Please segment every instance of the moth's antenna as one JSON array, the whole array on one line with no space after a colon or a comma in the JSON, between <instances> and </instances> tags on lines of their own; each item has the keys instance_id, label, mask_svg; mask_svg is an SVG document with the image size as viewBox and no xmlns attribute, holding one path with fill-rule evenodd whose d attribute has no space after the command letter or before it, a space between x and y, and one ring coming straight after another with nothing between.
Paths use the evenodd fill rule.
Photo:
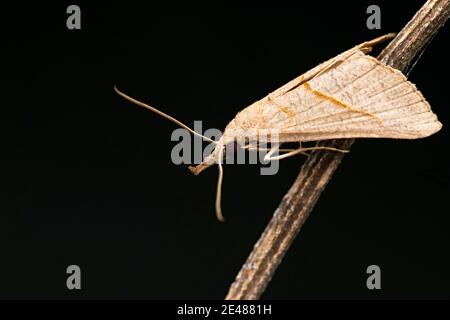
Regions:
<instances>
[{"instance_id":1,"label":"moth's antenna","mask_svg":"<svg viewBox=\"0 0 450 320\"><path fill-rule=\"evenodd\" d=\"M196 132L190 128L186 125L174 118L151 106L147 104L137 100L129 96L122 92L115 86L114 87L115 92L127 100L133 103L143 107L169 120L177 124L187 130L193 134L202 138L203 139L213 143L217 144L217 142L211 139Z\"/></svg>"},{"instance_id":2,"label":"moth's antenna","mask_svg":"<svg viewBox=\"0 0 450 320\"><path fill-rule=\"evenodd\" d=\"M222 147L220 151L219 149L218 162L218 168L219 172L217 185L216 198L215 206L217 219L222 222L226 221L225 220L221 209L221 194L222 188L223 174L222 161L223 149Z\"/></svg>"}]
</instances>

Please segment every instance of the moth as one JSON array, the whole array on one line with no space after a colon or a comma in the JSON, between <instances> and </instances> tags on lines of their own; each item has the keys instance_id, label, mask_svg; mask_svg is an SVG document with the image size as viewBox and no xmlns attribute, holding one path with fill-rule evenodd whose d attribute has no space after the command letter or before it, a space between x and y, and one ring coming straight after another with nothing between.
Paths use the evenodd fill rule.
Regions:
<instances>
[{"instance_id":1,"label":"moth","mask_svg":"<svg viewBox=\"0 0 450 320\"><path fill-rule=\"evenodd\" d=\"M423 138L432 135L441 129L442 125L421 93L401 72L386 65L368 54L374 45L393 38L396 34L388 34L356 46L317 66L303 74L239 112L228 124L219 140L214 141L196 132L174 118L149 105L139 101L114 88L119 95L132 102L148 109L177 124L203 139L215 144L213 152L205 158L203 162L189 169L196 175L213 164L218 164L219 173L217 185L215 208L217 217L220 221L224 220L221 208L221 189L223 178L222 163L226 146L237 141L246 141L242 147L251 150L258 150L262 138L271 145L265 157L268 161L282 159L312 150L323 149L342 152L348 151L318 146L306 148L301 146L301 142L346 138L378 138L411 139ZM289 142L299 142L300 146L293 150L280 150L280 144ZM276 141L272 141L271 134L275 129L278 134ZM279 151L279 155L274 155L275 151Z\"/></svg>"}]
</instances>

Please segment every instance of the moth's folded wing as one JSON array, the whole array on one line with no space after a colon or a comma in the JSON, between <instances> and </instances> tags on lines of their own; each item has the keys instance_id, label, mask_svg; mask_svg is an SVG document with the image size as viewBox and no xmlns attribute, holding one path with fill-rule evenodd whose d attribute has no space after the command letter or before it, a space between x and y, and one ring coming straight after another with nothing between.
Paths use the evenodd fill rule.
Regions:
<instances>
[{"instance_id":1,"label":"moth's folded wing","mask_svg":"<svg viewBox=\"0 0 450 320\"><path fill-rule=\"evenodd\" d=\"M277 129L280 135L280 139L310 141L314 140L357 137L399 138L410 139L426 137L440 130L442 126L421 93L416 88L402 73L383 64L374 58L359 52L353 55L338 66L314 78L308 82L272 101L272 106L263 109L264 119L267 124L267 128Z\"/></svg>"}]
</instances>

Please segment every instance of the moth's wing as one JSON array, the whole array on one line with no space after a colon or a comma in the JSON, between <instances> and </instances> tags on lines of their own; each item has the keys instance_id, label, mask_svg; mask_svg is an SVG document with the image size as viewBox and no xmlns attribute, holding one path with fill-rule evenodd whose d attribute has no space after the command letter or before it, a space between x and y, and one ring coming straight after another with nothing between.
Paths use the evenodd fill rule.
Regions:
<instances>
[{"instance_id":1,"label":"moth's wing","mask_svg":"<svg viewBox=\"0 0 450 320\"><path fill-rule=\"evenodd\" d=\"M288 92L293 90L298 87L304 83L325 72L334 68L342 62L347 59L355 53L360 51L363 44L361 44L342 53L326 61L321 63L315 67L309 70L303 74L290 81L268 95L272 98L275 98L287 93Z\"/></svg>"},{"instance_id":2,"label":"moth's wing","mask_svg":"<svg viewBox=\"0 0 450 320\"><path fill-rule=\"evenodd\" d=\"M228 133L229 136L238 135L240 134L235 132L249 131L254 131L271 125L271 121L277 122L278 121L284 119L284 113L279 113L278 105L275 105L273 102L278 99L282 100L289 96L288 93L293 92L301 86L301 85L319 75L325 74L329 70L334 68L354 54L360 51L362 46L364 48L365 42L340 54L320 64L294 79L272 92L264 98L256 102L239 112L236 116L227 126L225 130L227 132L234 131L234 134ZM277 114L275 118L271 118L273 114ZM248 132L246 135L251 136ZM284 106L282 109L285 110Z\"/></svg>"},{"instance_id":3,"label":"moth's wing","mask_svg":"<svg viewBox=\"0 0 450 320\"><path fill-rule=\"evenodd\" d=\"M278 130L280 141L310 141L327 139L369 137L414 139L428 136L440 130L442 126L421 93L416 88L402 73L359 51L355 51L338 65L314 77L308 82L294 88L274 98L272 94L254 108L258 110L259 116L257 127L261 130ZM246 121L251 121L251 117L248 113Z\"/></svg>"},{"instance_id":4,"label":"moth's wing","mask_svg":"<svg viewBox=\"0 0 450 320\"><path fill-rule=\"evenodd\" d=\"M363 52L367 53L371 51L373 46L375 45L393 38L395 35L394 33L391 33L378 37L369 41L364 42L320 64L294 79L284 85L271 93L269 96L273 98L277 97L286 93L292 90L301 85L305 82L309 81L315 77L330 70L349 58L356 52Z\"/></svg>"}]
</instances>

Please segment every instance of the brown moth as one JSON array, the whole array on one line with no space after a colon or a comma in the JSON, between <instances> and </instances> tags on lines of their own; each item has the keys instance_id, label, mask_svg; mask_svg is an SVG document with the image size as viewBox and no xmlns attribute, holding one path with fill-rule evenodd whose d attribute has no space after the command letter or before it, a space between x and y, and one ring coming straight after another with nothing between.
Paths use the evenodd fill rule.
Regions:
<instances>
[{"instance_id":1,"label":"brown moth","mask_svg":"<svg viewBox=\"0 0 450 320\"><path fill-rule=\"evenodd\" d=\"M273 156L274 151L281 151L280 144L288 142L302 142L346 138L381 138L414 139L430 136L440 130L442 125L432 111L429 104L415 86L399 71L388 66L368 55L374 45L391 38L396 34L388 34L361 44L317 66L239 112L233 120L227 125L221 138L217 142L199 134L172 117L115 89L118 94L130 101L146 108L174 122L198 136L215 144L215 149L203 162L195 167L189 167L195 175L214 164L218 164L219 172L216 197L216 214L219 220L224 221L221 209L221 188L223 176L222 164L225 146L236 141L245 141L244 149L257 150L263 136L272 145L264 160L276 160L292 156L309 150L322 149L344 152L348 151L322 147L300 148ZM271 141L271 134L275 129L278 133L276 141Z\"/></svg>"}]
</instances>

